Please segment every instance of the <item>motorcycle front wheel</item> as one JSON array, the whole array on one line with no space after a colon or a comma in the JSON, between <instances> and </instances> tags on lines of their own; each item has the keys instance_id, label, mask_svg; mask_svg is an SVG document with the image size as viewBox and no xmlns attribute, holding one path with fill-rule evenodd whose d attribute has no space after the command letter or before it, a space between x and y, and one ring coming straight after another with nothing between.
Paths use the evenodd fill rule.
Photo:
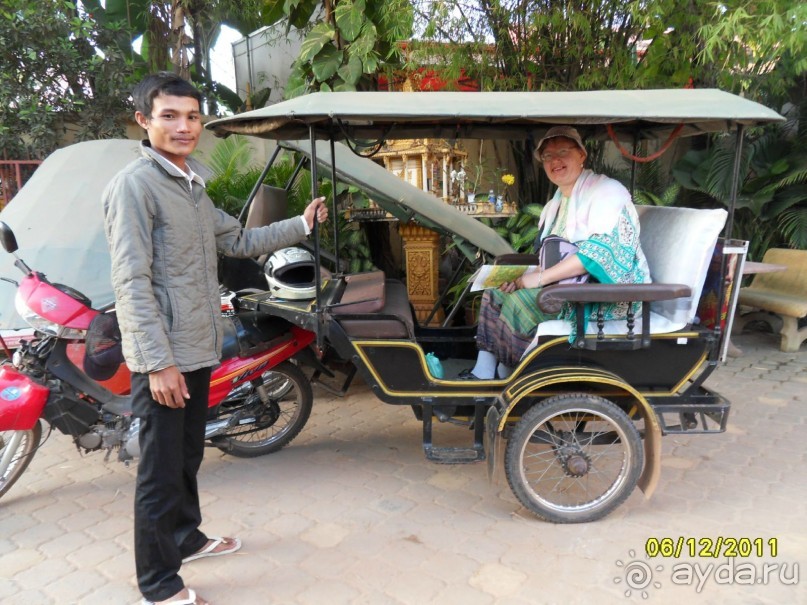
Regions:
<instances>
[{"instance_id":1,"label":"motorcycle front wheel","mask_svg":"<svg viewBox=\"0 0 807 605\"><path fill-rule=\"evenodd\" d=\"M300 432L310 416L313 398L310 382L299 368L290 362L283 362L260 375L259 379L235 389L219 406L218 419L234 418L235 422L224 434L213 439L213 444L223 451L238 457L257 457L278 451L290 443Z\"/></svg>"},{"instance_id":2,"label":"motorcycle front wheel","mask_svg":"<svg viewBox=\"0 0 807 605\"><path fill-rule=\"evenodd\" d=\"M38 421L31 430L12 430L0 432L0 497L4 496L26 469L30 463L40 442L41 436L41 425Z\"/></svg>"}]
</instances>

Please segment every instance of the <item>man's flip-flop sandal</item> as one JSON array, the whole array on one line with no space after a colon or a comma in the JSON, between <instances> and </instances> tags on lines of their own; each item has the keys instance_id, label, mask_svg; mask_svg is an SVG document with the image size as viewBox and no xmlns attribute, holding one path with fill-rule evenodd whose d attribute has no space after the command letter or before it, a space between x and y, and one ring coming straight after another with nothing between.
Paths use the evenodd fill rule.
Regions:
<instances>
[{"instance_id":1,"label":"man's flip-flop sandal","mask_svg":"<svg viewBox=\"0 0 807 605\"><path fill-rule=\"evenodd\" d=\"M194 590L188 587L188 597L179 600L173 601L168 602L172 605L197 605L197 596ZM155 602L148 600L144 598L141 603L143 605L155 605Z\"/></svg>"},{"instance_id":2,"label":"man's flip-flop sandal","mask_svg":"<svg viewBox=\"0 0 807 605\"><path fill-rule=\"evenodd\" d=\"M183 564L202 558L220 556L230 554L238 551L241 547L241 541L237 538L210 537L210 542L206 547L196 553L182 559ZM230 547L218 551L214 550L222 544L225 544L225 540L231 541Z\"/></svg>"}]
</instances>

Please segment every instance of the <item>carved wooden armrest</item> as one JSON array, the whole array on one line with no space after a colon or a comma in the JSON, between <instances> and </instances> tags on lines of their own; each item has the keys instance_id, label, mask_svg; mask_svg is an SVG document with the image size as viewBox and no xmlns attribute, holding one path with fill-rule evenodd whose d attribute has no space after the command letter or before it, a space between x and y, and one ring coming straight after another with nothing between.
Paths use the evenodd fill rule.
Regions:
<instances>
[{"instance_id":1,"label":"carved wooden armrest","mask_svg":"<svg viewBox=\"0 0 807 605\"><path fill-rule=\"evenodd\" d=\"M547 313L557 313L565 301L575 304L575 321L577 328L577 335L573 344L577 348L594 350L599 348L624 349L646 348L650 346L650 302L680 298L692 295L690 287L683 284L609 284L588 283L584 284L559 284L543 288L538 295L537 301L540 308ZM598 311L597 321L598 331L596 339L586 339L585 330L585 303L616 303L618 302L642 302L642 328L641 338L637 340L634 333L635 315L630 307L626 319L628 331L624 339L616 339L606 340L603 331L605 323L602 312Z\"/></svg>"},{"instance_id":2,"label":"carved wooden armrest","mask_svg":"<svg viewBox=\"0 0 807 605\"><path fill-rule=\"evenodd\" d=\"M563 302L598 303L629 302L649 302L687 297L691 295L691 290L689 286L682 284L662 284L658 283L644 284L610 284L586 283L584 284L558 284L545 287L539 292L537 301L540 308L544 311L550 313L557 313L560 309Z\"/></svg>"},{"instance_id":3,"label":"carved wooden armrest","mask_svg":"<svg viewBox=\"0 0 807 605\"><path fill-rule=\"evenodd\" d=\"M536 254L525 254L513 253L511 254L505 254L495 257L494 262L495 265L539 265L539 256Z\"/></svg>"}]
</instances>

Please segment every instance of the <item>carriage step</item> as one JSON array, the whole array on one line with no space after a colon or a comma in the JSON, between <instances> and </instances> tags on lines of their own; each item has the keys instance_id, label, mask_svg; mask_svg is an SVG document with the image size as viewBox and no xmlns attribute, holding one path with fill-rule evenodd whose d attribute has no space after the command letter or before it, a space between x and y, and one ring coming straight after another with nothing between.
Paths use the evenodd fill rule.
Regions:
<instances>
[{"instance_id":1,"label":"carriage step","mask_svg":"<svg viewBox=\"0 0 807 605\"><path fill-rule=\"evenodd\" d=\"M437 463L446 464L458 464L471 463L485 460L485 454L484 447L473 447L469 448L453 447L431 447L424 445L424 451L427 459Z\"/></svg>"},{"instance_id":2,"label":"carriage step","mask_svg":"<svg viewBox=\"0 0 807 605\"><path fill-rule=\"evenodd\" d=\"M433 418L436 417L435 408L431 403L423 403L422 408L423 442L424 452L428 460L443 464L458 464L471 463L485 460L485 449L483 440L484 430L484 418L485 408L480 405L475 407L473 416L469 427L473 432L473 441L471 446L435 447L432 437L433 425ZM446 422L453 423L453 419L447 417ZM447 411L444 405L441 411Z\"/></svg>"},{"instance_id":3,"label":"carriage step","mask_svg":"<svg viewBox=\"0 0 807 605\"><path fill-rule=\"evenodd\" d=\"M706 403L702 402L667 404L654 404L653 407L662 430L662 434L705 434L725 432L731 404L723 398L716 398L713 402Z\"/></svg>"}]
</instances>

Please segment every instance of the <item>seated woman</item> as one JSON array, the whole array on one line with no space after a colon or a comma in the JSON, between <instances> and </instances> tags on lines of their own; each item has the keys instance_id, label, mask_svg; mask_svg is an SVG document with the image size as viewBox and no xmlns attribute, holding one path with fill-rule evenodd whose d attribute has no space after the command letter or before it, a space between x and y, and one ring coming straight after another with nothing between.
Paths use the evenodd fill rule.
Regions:
<instances>
[{"instance_id":1,"label":"seated woman","mask_svg":"<svg viewBox=\"0 0 807 605\"><path fill-rule=\"evenodd\" d=\"M503 284L500 289L487 290L482 299L476 340L479 353L476 365L460 374L459 379L490 379L507 377L518 362L535 335L539 323L551 319L572 319L573 307L567 303L558 314L546 314L537 306L537 295L541 287L586 274L600 283L650 283L647 261L640 247L638 217L627 189L617 181L583 168L587 153L577 130L568 126L557 126L549 129L536 147L535 156L542 164L547 176L558 188L553 198L544 208L539 221L539 243L552 234L563 238L577 246L577 251L546 270L539 269L526 273L513 282ZM626 302L601 305L606 320L624 318L629 310Z\"/></svg>"}]
</instances>

